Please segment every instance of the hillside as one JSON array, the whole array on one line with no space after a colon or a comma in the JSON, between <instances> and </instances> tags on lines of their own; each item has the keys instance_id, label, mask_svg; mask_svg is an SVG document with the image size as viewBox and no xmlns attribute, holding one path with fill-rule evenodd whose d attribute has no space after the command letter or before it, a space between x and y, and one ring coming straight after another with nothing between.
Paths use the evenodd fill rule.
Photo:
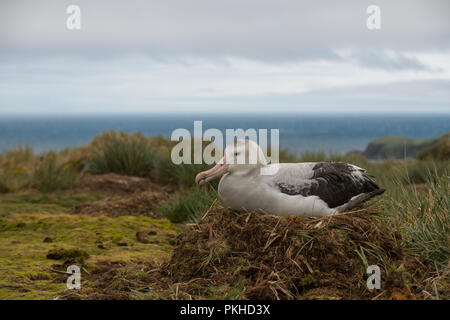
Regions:
<instances>
[{"instance_id":1,"label":"hillside","mask_svg":"<svg viewBox=\"0 0 450 320\"><path fill-rule=\"evenodd\" d=\"M450 131L449 131L437 137L424 139L415 139L408 137L393 135L380 138L369 143L366 149L362 154L369 159L385 159L392 158L397 159L410 158L414 158L418 157L423 158L437 158L440 160L446 160L448 157L448 152L445 150L448 145L448 141L450 138Z\"/></svg>"}]
</instances>

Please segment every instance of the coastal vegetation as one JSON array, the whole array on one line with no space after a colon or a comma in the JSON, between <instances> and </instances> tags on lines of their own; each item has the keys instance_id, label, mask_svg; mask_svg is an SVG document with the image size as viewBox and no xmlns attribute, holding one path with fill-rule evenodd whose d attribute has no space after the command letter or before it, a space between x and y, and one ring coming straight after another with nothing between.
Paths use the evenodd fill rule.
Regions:
<instances>
[{"instance_id":1,"label":"coastal vegetation","mask_svg":"<svg viewBox=\"0 0 450 320\"><path fill-rule=\"evenodd\" d=\"M285 150L280 151L280 162L342 160L365 168L387 192L358 211L328 220L313 218L296 220L291 223L271 216L242 215L224 207L217 197L217 180L202 188L195 186L194 177L208 165L175 165L170 160L172 142L162 137L147 137L141 134L109 131L96 136L87 146L35 155L31 147L23 146L0 153L0 298L26 299L79 298L231 298L424 298L429 299L450 298L449 270L450 245L449 186L449 132L435 139L418 141L396 137L377 140L370 144L364 154L333 155L322 153L305 153L297 157ZM335 263L345 261L352 272L344 279L348 285L343 292L330 291L323 281L332 283L332 272L318 262L320 253L326 256L332 252L343 252ZM351 286L360 286L364 275L363 266L369 262L379 263L390 281L384 291L372 294L366 290L352 290ZM77 292L65 291L65 268L72 263L80 263L87 288ZM267 283L258 281L275 276L262 271L265 267L279 270L278 278ZM255 232L255 237L236 237L244 243L232 242L231 235ZM298 280L281 270L295 270L298 263ZM382 155L383 161L368 161L368 155ZM358 232L368 232L367 238L358 238ZM262 261L260 256L267 253L267 260ZM234 254L235 250L245 250L239 255ZM294 262L287 262L285 255Z\"/></svg>"},{"instance_id":2,"label":"coastal vegetation","mask_svg":"<svg viewBox=\"0 0 450 320\"><path fill-rule=\"evenodd\" d=\"M449 131L435 138L417 139L401 136L388 136L380 138L370 142L365 151L361 153L369 159L385 159L392 158L396 159L415 158L423 159L448 160L450 159L449 147L450 145L450 131Z\"/></svg>"}]
</instances>

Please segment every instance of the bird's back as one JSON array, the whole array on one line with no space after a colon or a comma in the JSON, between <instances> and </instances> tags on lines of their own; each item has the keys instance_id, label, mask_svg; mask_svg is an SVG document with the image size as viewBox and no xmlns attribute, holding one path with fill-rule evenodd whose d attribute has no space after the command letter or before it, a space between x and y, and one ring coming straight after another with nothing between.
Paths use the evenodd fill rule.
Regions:
<instances>
[{"instance_id":1,"label":"bird's back","mask_svg":"<svg viewBox=\"0 0 450 320\"><path fill-rule=\"evenodd\" d=\"M269 184L278 189L281 193L286 194L291 196L300 195L304 197L315 196L326 202L329 208L335 208L344 205L353 198L361 194L366 194L380 189L364 169L347 163L327 161L328 162L280 164L278 173L267 180Z\"/></svg>"}]
</instances>

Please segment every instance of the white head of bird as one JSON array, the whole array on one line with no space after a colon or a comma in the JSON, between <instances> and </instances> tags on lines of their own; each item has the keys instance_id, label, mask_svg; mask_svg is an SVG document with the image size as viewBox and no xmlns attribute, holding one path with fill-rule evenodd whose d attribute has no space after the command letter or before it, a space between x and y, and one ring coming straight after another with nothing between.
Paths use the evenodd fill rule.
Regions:
<instances>
[{"instance_id":1,"label":"white head of bird","mask_svg":"<svg viewBox=\"0 0 450 320\"><path fill-rule=\"evenodd\" d=\"M244 175L251 171L265 167L267 165L267 161L263 151L258 144L250 140L236 140L235 142L227 146L225 149L223 158L211 169L202 172L197 175L195 180L197 184L202 185L216 178L218 178L226 174L240 175Z\"/></svg>"}]
</instances>

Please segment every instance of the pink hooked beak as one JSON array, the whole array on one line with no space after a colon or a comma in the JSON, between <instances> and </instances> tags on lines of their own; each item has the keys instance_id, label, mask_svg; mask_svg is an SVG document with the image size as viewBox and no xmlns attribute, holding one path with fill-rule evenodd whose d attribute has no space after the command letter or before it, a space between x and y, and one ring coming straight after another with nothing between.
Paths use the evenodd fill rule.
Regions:
<instances>
[{"instance_id":1,"label":"pink hooked beak","mask_svg":"<svg viewBox=\"0 0 450 320\"><path fill-rule=\"evenodd\" d=\"M195 180L196 184L201 185L202 185L210 181L223 175L228 172L229 165L225 162L225 157L223 157L214 167L208 170L201 172L196 176Z\"/></svg>"}]
</instances>

